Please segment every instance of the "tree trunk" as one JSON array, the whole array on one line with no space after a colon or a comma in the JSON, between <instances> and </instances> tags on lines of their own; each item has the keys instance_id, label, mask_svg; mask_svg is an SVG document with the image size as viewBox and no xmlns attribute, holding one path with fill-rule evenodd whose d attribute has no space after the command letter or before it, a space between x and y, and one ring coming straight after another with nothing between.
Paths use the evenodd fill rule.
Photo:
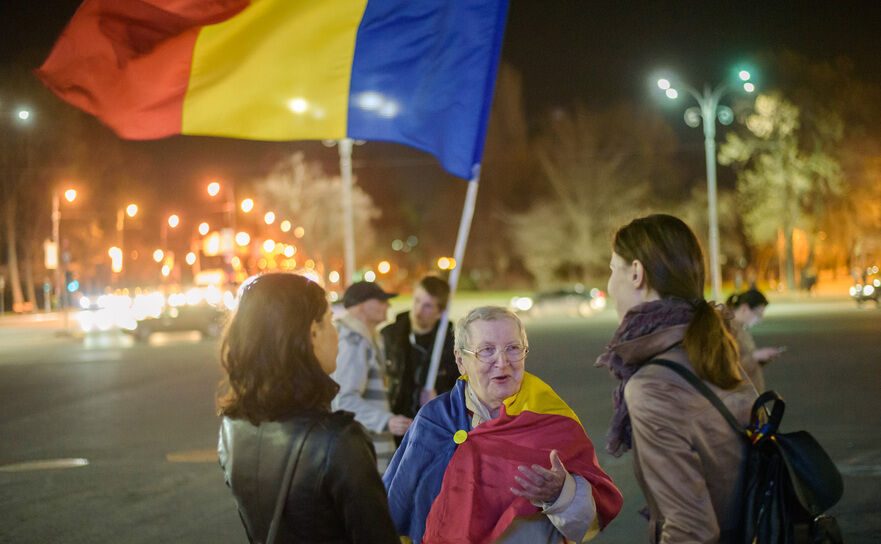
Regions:
<instances>
[{"instance_id":1,"label":"tree trunk","mask_svg":"<svg viewBox=\"0 0 881 544\"><path fill-rule=\"evenodd\" d=\"M6 198L4 214L6 225L7 259L9 275L9 282L12 295L14 311L21 311L24 301L20 279L16 242L16 236L15 205L12 198Z\"/></svg>"},{"instance_id":2,"label":"tree trunk","mask_svg":"<svg viewBox=\"0 0 881 544\"><path fill-rule=\"evenodd\" d=\"M34 283L33 264L33 260L32 243L25 243L23 247L23 262L24 282L25 290L24 294L26 300L35 311L38 307Z\"/></svg>"}]
</instances>

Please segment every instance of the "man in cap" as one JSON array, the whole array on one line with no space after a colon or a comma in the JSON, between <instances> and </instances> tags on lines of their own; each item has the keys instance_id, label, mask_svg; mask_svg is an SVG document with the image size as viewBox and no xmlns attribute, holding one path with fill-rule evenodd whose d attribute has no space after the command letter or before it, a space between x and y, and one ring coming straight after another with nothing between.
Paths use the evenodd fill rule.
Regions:
<instances>
[{"instance_id":1,"label":"man in cap","mask_svg":"<svg viewBox=\"0 0 881 544\"><path fill-rule=\"evenodd\" d=\"M339 347L336 371L330 375L341 387L332 404L333 409L354 412L356 420L366 427L371 434L376 451L379 473L384 472L394 452L395 446L392 436L403 436L412 420L406 416L393 414L389 407L384 381L384 352L380 335L376 331L377 326L386 320L389 306L388 300L397 293L387 293L375 283L362 281L352 284L344 293L343 302L347 313L335 322L339 335Z\"/></svg>"}]
</instances>

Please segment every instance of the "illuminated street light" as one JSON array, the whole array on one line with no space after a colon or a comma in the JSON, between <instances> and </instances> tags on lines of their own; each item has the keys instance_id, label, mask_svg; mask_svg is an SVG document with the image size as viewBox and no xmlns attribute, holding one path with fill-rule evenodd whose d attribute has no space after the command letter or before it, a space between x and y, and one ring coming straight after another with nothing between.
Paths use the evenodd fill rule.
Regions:
<instances>
[{"instance_id":1,"label":"illuminated street light","mask_svg":"<svg viewBox=\"0 0 881 544\"><path fill-rule=\"evenodd\" d=\"M299 238L303 238L305 234L305 230L301 225L300 227L296 227L294 230L294 236L299 239Z\"/></svg>"},{"instance_id":2,"label":"illuminated street light","mask_svg":"<svg viewBox=\"0 0 881 544\"><path fill-rule=\"evenodd\" d=\"M238 245L243 247L248 245L250 241L250 237L248 233L244 232L238 232L235 237L235 240Z\"/></svg>"},{"instance_id":3,"label":"illuminated street light","mask_svg":"<svg viewBox=\"0 0 881 544\"><path fill-rule=\"evenodd\" d=\"M265 240L262 247L263 247L264 252L269 253L270 253L274 250L276 245L275 241L271 239L266 239L268 240Z\"/></svg>"},{"instance_id":4,"label":"illuminated street light","mask_svg":"<svg viewBox=\"0 0 881 544\"><path fill-rule=\"evenodd\" d=\"M294 256L296 252L296 247L289 245L284 248L283 253L285 257L290 258Z\"/></svg>"},{"instance_id":5,"label":"illuminated street light","mask_svg":"<svg viewBox=\"0 0 881 544\"><path fill-rule=\"evenodd\" d=\"M128 216L132 218L135 217L138 211L138 206L135 204L129 204L126 208L126 212Z\"/></svg>"},{"instance_id":6,"label":"illuminated street light","mask_svg":"<svg viewBox=\"0 0 881 544\"><path fill-rule=\"evenodd\" d=\"M156 249L153 254L153 257L154 261L158 263L162 261L164 257L164 251L160 249Z\"/></svg>"},{"instance_id":7,"label":"illuminated street light","mask_svg":"<svg viewBox=\"0 0 881 544\"><path fill-rule=\"evenodd\" d=\"M329 281L332 283L336 283L340 280L340 276L339 272L335 271L331 271L328 276Z\"/></svg>"},{"instance_id":8,"label":"illuminated street light","mask_svg":"<svg viewBox=\"0 0 881 544\"><path fill-rule=\"evenodd\" d=\"M374 282L376 277L375 273L372 271L367 271L364 275L364 280L368 282Z\"/></svg>"},{"instance_id":9,"label":"illuminated street light","mask_svg":"<svg viewBox=\"0 0 881 544\"><path fill-rule=\"evenodd\" d=\"M213 197L217 195L219 193L220 189L220 184L217 182L212 182L208 184L207 189L208 194Z\"/></svg>"},{"instance_id":10,"label":"illuminated street light","mask_svg":"<svg viewBox=\"0 0 881 544\"><path fill-rule=\"evenodd\" d=\"M253 208L254 207L254 203L253 199L249 198L244 198L246 199L243 199L240 206L242 211L246 213L250 212Z\"/></svg>"},{"instance_id":11,"label":"illuminated street light","mask_svg":"<svg viewBox=\"0 0 881 544\"><path fill-rule=\"evenodd\" d=\"M111 259L111 267L113 272L117 273L121 272L123 266L122 251L119 247L113 246L108 250L108 254Z\"/></svg>"},{"instance_id":12,"label":"illuminated street light","mask_svg":"<svg viewBox=\"0 0 881 544\"><path fill-rule=\"evenodd\" d=\"M188 252L185 258L187 264L192 266L195 263L196 259L196 254L193 252Z\"/></svg>"},{"instance_id":13,"label":"illuminated street light","mask_svg":"<svg viewBox=\"0 0 881 544\"><path fill-rule=\"evenodd\" d=\"M387 261L382 261L377 265L377 270L382 274L387 274L390 270L391 266L389 262Z\"/></svg>"},{"instance_id":14,"label":"illuminated street light","mask_svg":"<svg viewBox=\"0 0 881 544\"><path fill-rule=\"evenodd\" d=\"M684 114L686 124L694 129L703 123L707 177L708 199L709 247L712 291L712 298L717 301L721 301L721 273L717 203L715 125L716 119L725 126L732 123L734 116L731 108L719 104L720 98L730 90L730 86L724 83L712 89L706 83L702 93L684 82L676 84L690 94L698 102L698 107L688 108ZM658 79L657 84L670 99L676 98L676 90L668 79ZM751 73L742 69L737 75L744 84L744 90L751 92L755 90L755 86L748 82Z\"/></svg>"},{"instance_id":15,"label":"illuminated street light","mask_svg":"<svg viewBox=\"0 0 881 544\"><path fill-rule=\"evenodd\" d=\"M179 225L180 217L175 214L173 214L169 216L168 220L168 224L171 228L175 228Z\"/></svg>"},{"instance_id":16,"label":"illuminated street light","mask_svg":"<svg viewBox=\"0 0 881 544\"><path fill-rule=\"evenodd\" d=\"M280 228L282 232L288 232L292 229L292 225L291 221L287 220L283 220L280 224Z\"/></svg>"},{"instance_id":17,"label":"illuminated street light","mask_svg":"<svg viewBox=\"0 0 881 544\"><path fill-rule=\"evenodd\" d=\"M264 222L268 225L269 225L273 224L276 218L274 212L270 211L264 215Z\"/></svg>"},{"instance_id":18,"label":"illuminated street light","mask_svg":"<svg viewBox=\"0 0 881 544\"><path fill-rule=\"evenodd\" d=\"M22 108L18 110L17 115L18 119L22 121L27 121L30 119L31 115L31 111L25 108Z\"/></svg>"},{"instance_id":19,"label":"illuminated street light","mask_svg":"<svg viewBox=\"0 0 881 544\"><path fill-rule=\"evenodd\" d=\"M201 222L198 227L198 231L201 235L205 235L210 231L210 227L208 223L206 222Z\"/></svg>"},{"instance_id":20,"label":"illuminated street light","mask_svg":"<svg viewBox=\"0 0 881 544\"><path fill-rule=\"evenodd\" d=\"M75 200L77 195L77 191L73 189L69 189L65 191L64 195L66 200L71 203Z\"/></svg>"}]
</instances>

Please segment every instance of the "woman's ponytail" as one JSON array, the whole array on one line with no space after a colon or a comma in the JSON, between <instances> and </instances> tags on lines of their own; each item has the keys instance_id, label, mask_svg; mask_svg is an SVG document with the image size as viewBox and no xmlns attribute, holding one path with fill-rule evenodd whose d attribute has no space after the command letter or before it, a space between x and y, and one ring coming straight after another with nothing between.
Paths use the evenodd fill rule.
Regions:
<instances>
[{"instance_id":1,"label":"woman's ponytail","mask_svg":"<svg viewBox=\"0 0 881 544\"><path fill-rule=\"evenodd\" d=\"M739 356L737 344L725 325L722 315L715 307L704 299L700 299L695 305L695 313L686 331L683 343L688 355L689 360L699 377L724 389L730 389L742 382L737 366Z\"/></svg>"}]
</instances>

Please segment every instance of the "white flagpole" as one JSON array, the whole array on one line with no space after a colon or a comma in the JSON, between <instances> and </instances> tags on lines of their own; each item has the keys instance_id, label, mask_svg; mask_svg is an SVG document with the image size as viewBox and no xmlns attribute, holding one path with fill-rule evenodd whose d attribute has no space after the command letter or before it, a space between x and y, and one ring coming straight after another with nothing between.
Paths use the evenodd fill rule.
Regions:
<instances>
[{"instance_id":1,"label":"white flagpole","mask_svg":"<svg viewBox=\"0 0 881 544\"><path fill-rule=\"evenodd\" d=\"M464 256L475 207L479 180L480 166L476 165L473 177L469 182L459 228L454 254L455 266L452 270L449 278L450 292L450 298L446 308L441 317L434 344L429 368L424 389L429 390L434 390L439 363L449 321L449 313L453 300L464 261Z\"/></svg>"},{"instance_id":2,"label":"white flagpole","mask_svg":"<svg viewBox=\"0 0 881 544\"><path fill-rule=\"evenodd\" d=\"M340 167L342 183L342 188L344 235L344 285L348 287L352 283L355 267L353 204L352 159L353 140L348 138L338 140L338 150L340 161Z\"/></svg>"}]
</instances>

